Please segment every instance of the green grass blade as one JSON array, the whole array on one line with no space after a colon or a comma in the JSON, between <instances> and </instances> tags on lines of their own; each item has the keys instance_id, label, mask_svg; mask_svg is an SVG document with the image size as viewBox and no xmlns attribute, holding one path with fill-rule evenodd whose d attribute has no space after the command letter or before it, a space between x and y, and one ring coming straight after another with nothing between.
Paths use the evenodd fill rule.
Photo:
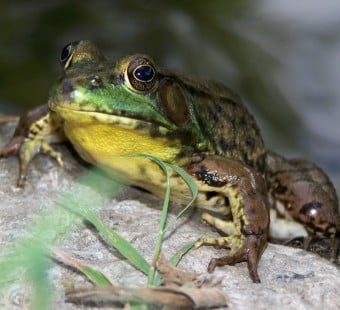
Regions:
<instances>
[{"instance_id":1,"label":"green grass blade","mask_svg":"<svg viewBox=\"0 0 340 310\"><path fill-rule=\"evenodd\" d=\"M150 265L143 257L136 248L135 248L125 239L117 233L106 226L102 222L99 218L89 207L81 206L81 211L76 211L70 208L67 205L63 204L61 206L73 213L76 212L80 216L84 218L96 228L107 243L116 248L118 252L122 255L134 266L145 274L148 274L150 270Z\"/></svg>"},{"instance_id":2,"label":"green grass blade","mask_svg":"<svg viewBox=\"0 0 340 310\"><path fill-rule=\"evenodd\" d=\"M111 286L112 284L111 282L104 274L97 270L86 264L82 261L73 257L66 253L57 249L55 249L51 248L51 257L55 259L57 261L67 266L69 266L79 271L85 275L89 280L97 286Z\"/></svg>"},{"instance_id":3,"label":"green grass blade","mask_svg":"<svg viewBox=\"0 0 340 310\"><path fill-rule=\"evenodd\" d=\"M50 261L48 259L46 255L46 249L40 244L33 245L28 254L31 256L28 259L29 265L26 274L31 283L34 283L33 287L33 294L32 303L30 306L31 309L43 310L47 309L52 302L53 298L53 294L50 289L49 281L47 277L47 271L50 265Z\"/></svg>"},{"instance_id":4,"label":"green grass blade","mask_svg":"<svg viewBox=\"0 0 340 310\"><path fill-rule=\"evenodd\" d=\"M166 164L171 168L175 171L175 172L181 176L188 185L192 193L193 199L193 200L196 199L196 198L198 194L198 187L196 183L192 177L182 168L178 166L171 164Z\"/></svg>"},{"instance_id":5,"label":"green grass blade","mask_svg":"<svg viewBox=\"0 0 340 310\"><path fill-rule=\"evenodd\" d=\"M158 158L150 154L143 153L141 154L135 154L130 157L142 157L147 158L154 162L164 171L166 179L166 186L161 215L157 239L150 271L148 278L148 285L157 285L160 281L160 275L156 272L154 267L160 255L163 240L166 229L165 228L168 211L170 200L170 176L168 171L168 167L172 169L181 176L188 185L192 193L193 198L188 204L176 217L170 224L167 229L167 230L171 229L180 216L184 213L191 207L197 196L198 192L198 187L194 180L187 174L185 170L175 165L169 164L164 162Z\"/></svg>"},{"instance_id":6,"label":"green grass blade","mask_svg":"<svg viewBox=\"0 0 340 310\"><path fill-rule=\"evenodd\" d=\"M198 193L198 187L196 183L188 174L185 170L175 165L169 164L168 165L181 176L188 185L192 193L192 199L176 216L169 224L166 230L171 230L173 226L174 226L176 222L193 204L197 197Z\"/></svg>"},{"instance_id":7,"label":"green grass blade","mask_svg":"<svg viewBox=\"0 0 340 310\"><path fill-rule=\"evenodd\" d=\"M78 267L79 272L80 271L87 276L87 278L97 286L107 286L111 285L111 283L107 277L104 274L97 270L89 266L83 265L82 265Z\"/></svg>"},{"instance_id":8,"label":"green grass blade","mask_svg":"<svg viewBox=\"0 0 340 310\"><path fill-rule=\"evenodd\" d=\"M150 270L147 283L150 285L154 285L154 283L157 273L155 269L155 265L160 255L164 236L166 222L168 211L170 200L170 177L168 171L167 164L158 158L150 154L146 154L135 154L130 157L142 157L147 158L156 163L164 172L166 179L166 185L163 203L160 220L158 228L157 238Z\"/></svg>"},{"instance_id":9,"label":"green grass blade","mask_svg":"<svg viewBox=\"0 0 340 310\"><path fill-rule=\"evenodd\" d=\"M177 265L185 254L194 246L197 241L197 240L193 241L192 241L186 244L171 257L169 261L170 261L170 263L176 266L178 266Z\"/></svg>"}]
</instances>

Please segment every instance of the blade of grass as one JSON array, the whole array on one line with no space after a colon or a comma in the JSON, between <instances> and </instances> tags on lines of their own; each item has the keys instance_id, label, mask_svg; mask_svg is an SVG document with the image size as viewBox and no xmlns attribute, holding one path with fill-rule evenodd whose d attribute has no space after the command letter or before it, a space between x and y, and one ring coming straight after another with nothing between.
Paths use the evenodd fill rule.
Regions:
<instances>
[{"instance_id":1,"label":"blade of grass","mask_svg":"<svg viewBox=\"0 0 340 310\"><path fill-rule=\"evenodd\" d=\"M120 254L127 258L130 263L145 274L148 275L150 270L150 266L148 263L136 248L135 248L125 239L117 233L106 226L102 222L96 214L89 207L83 206L77 206L81 208L81 212L75 210L70 208L66 204L62 203L61 206L71 212L76 214L85 219L95 227L100 233L103 238L112 246L117 249Z\"/></svg>"},{"instance_id":2,"label":"blade of grass","mask_svg":"<svg viewBox=\"0 0 340 310\"><path fill-rule=\"evenodd\" d=\"M198 187L195 181L189 176L185 170L175 165L169 164L167 165L170 167L180 175L188 185L192 193L192 200L177 214L175 218L171 221L166 229L166 231L171 230L177 220L192 206L197 197L198 193Z\"/></svg>"},{"instance_id":3,"label":"blade of grass","mask_svg":"<svg viewBox=\"0 0 340 310\"><path fill-rule=\"evenodd\" d=\"M80 265L78 268L79 272L80 271L87 276L87 278L97 286L106 286L111 285L111 283L104 274L97 270L89 266L84 265Z\"/></svg>"},{"instance_id":4,"label":"blade of grass","mask_svg":"<svg viewBox=\"0 0 340 310\"><path fill-rule=\"evenodd\" d=\"M177 266L180 261L185 254L194 246L197 241L197 240L189 242L186 244L171 257L169 261L174 265Z\"/></svg>"},{"instance_id":5,"label":"blade of grass","mask_svg":"<svg viewBox=\"0 0 340 310\"><path fill-rule=\"evenodd\" d=\"M43 310L47 309L52 302L53 298L53 294L51 290L47 276L47 271L50 265L50 263L46 256L46 248L41 244L34 244L30 250L29 253L30 256L28 260L30 264L26 274L31 283L34 283L33 287L33 296L32 300L31 309Z\"/></svg>"},{"instance_id":6,"label":"blade of grass","mask_svg":"<svg viewBox=\"0 0 340 310\"><path fill-rule=\"evenodd\" d=\"M192 193L193 198L188 204L176 217L169 226L169 230L171 228L182 214L190 208L196 198L198 193L198 189L197 185L189 175L185 171L185 170L175 165L169 164L164 162L158 158L150 154L144 153L139 154L134 154L129 156L134 157L142 157L147 158L156 163L163 171L165 175L166 179L166 186L161 215L158 232L151 268L148 278L148 285L154 285L160 281L158 273L155 270L155 265L160 255L165 232L166 230L165 228L168 211L170 200L170 176L168 171L168 167L172 169L181 176L188 185Z\"/></svg>"},{"instance_id":7,"label":"blade of grass","mask_svg":"<svg viewBox=\"0 0 340 310\"><path fill-rule=\"evenodd\" d=\"M112 283L104 274L81 261L81 260L75 258L57 249L51 249L51 255L55 260L60 262L77 270L84 274L89 280L97 286L110 286L113 284Z\"/></svg>"},{"instance_id":8,"label":"blade of grass","mask_svg":"<svg viewBox=\"0 0 340 310\"><path fill-rule=\"evenodd\" d=\"M164 232L168 211L170 200L170 178L167 166L165 163L156 157L150 154L137 154L132 156L144 157L149 159L154 162L162 169L165 174L166 180L166 186L163 203L160 220L158 227L158 231L156 243L155 247L150 271L148 275L148 282L147 280L148 285L154 285L154 281L157 273L155 269L155 265L160 255L161 251L162 244L163 242Z\"/></svg>"}]
</instances>

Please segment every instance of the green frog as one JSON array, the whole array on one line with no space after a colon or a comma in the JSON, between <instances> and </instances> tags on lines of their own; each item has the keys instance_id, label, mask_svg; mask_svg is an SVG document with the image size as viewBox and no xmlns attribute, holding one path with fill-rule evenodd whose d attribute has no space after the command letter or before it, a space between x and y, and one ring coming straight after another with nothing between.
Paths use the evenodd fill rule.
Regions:
<instances>
[{"instance_id":1,"label":"green frog","mask_svg":"<svg viewBox=\"0 0 340 310\"><path fill-rule=\"evenodd\" d=\"M71 43L63 49L60 57L63 73L52 89L48 103L31 110L21 117L16 130L9 144L0 151L0 157L18 155L20 162L18 185L23 187L27 174L27 167L36 154L42 153L54 158L62 165L62 156L50 145L68 140L85 161L101 167L111 175L161 196L164 192L166 184L164 173L152 160L132 154L149 153L166 162L180 166L197 182L199 192L195 205L208 211L202 214L202 220L217 229L220 235L216 237L202 237L195 246L212 245L230 250L228 255L210 260L208 271L212 272L216 267L246 261L252 282L259 282L258 265L267 243L269 232L275 231L275 221L269 229L270 208L276 212L275 216L278 220L288 217L299 225L307 245L317 235L327 236L332 242L332 253L336 252L340 224L337 197L333 185L323 171L315 165L303 160L288 160L266 149L256 121L243 104L239 96L223 85L214 81L192 77L159 68L149 56L141 54L128 56L116 62L108 61L95 44L86 40ZM172 200L181 203L189 202L191 194L185 182L174 172L171 176Z\"/></svg>"}]
</instances>

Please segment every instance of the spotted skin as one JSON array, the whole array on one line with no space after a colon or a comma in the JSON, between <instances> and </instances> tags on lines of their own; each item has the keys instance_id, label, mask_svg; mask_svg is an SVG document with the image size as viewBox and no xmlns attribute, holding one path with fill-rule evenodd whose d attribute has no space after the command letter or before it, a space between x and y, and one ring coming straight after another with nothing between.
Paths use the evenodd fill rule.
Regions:
<instances>
[{"instance_id":1,"label":"spotted skin","mask_svg":"<svg viewBox=\"0 0 340 310\"><path fill-rule=\"evenodd\" d=\"M268 152L266 160L266 173L269 184L269 191L275 201L281 202L292 217L298 222L303 223L310 235L304 240L304 246L307 250L311 241L319 236L331 238L330 258L334 260L338 250L339 243L340 221L338 206L338 199L334 188L330 180L324 172L316 165L308 161L296 159L288 160L272 152Z\"/></svg>"}]
</instances>

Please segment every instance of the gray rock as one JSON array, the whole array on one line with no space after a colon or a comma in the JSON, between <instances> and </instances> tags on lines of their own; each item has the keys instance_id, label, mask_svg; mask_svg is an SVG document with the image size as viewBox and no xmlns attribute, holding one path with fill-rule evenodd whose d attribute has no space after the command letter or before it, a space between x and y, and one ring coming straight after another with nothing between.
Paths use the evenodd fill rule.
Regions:
<instances>
[{"instance_id":1,"label":"gray rock","mask_svg":"<svg viewBox=\"0 0 340 310\"><path fill-rule=\"evenodd\" d=\"M19 189L15 186L18 170L17 158L0 159L0 254L4 255L10 246L16 243L18 239L27 237L27 231L35 230L33 222L38 220L42 213L51 215L55 211L58 192L71 192L80 190L83 196L88 197L106 224L117 231L143 253L148 261L152 259L162 201L150 194L130 187L123 188L116 197L101 197L99 191L87 185L75 185L80 175L88 172L88 168L77 161L66 147L59 146L66 163L63 169L58 166L56 162L44 156L37 156L30 167L26 188ZM227 297L230 309L340 309L340 273L338 268L324 259L302 250L277 245L269 244L260 262L259 271L262 284L253 284L249 277L246 263L216 269L214 275L222 280L222 289ZM120 284L131 287L144 286L147 278L132 267L113 249L106 245L93 228L84 226L78 220L78 225L73 225L71 220L69 224L59 223L66 226L67 233L50 237L59 249L87 262L103 272L111 279ZM210 228L199 222L200 210L194 210L182 218L174 231L168 234L163 247L163 254L168 258L188 241L196 239L203 235L214 235ZM51 291L56 297L52 309L80 309L82 306L65 303L64 288L68 283L76 287L89 287L90 283L81 275L58 264L52 264L49 273ZM8 283L0 296L0 309L18 309L27 308L31 297L30 285L25 281L18 280ZM179 266L184 270L205 274L208 262L213 257L225 255L225 251L207 247L202 247L185 255ZM8 141L15 124L0 125L0 148ZM94 183L112 186L106 176L100 174ZM174 218L180 207L173 204L169 217ZM55 227L59 226L56 218Z\"/></svg>"}]
</instances>

